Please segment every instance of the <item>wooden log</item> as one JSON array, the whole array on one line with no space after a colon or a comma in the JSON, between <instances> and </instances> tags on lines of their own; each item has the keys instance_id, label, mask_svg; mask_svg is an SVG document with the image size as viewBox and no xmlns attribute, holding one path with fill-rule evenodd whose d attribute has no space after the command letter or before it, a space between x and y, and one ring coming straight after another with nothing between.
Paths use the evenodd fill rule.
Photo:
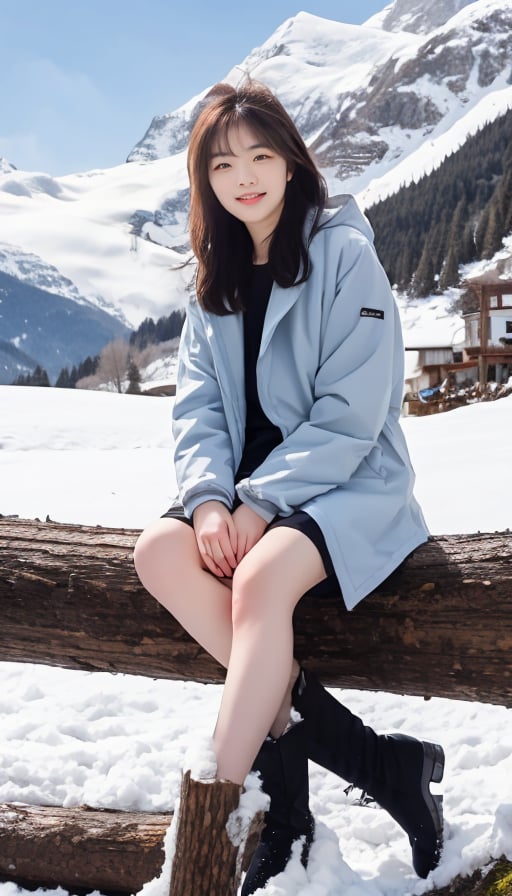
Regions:
<instances>
[{"instance_id":1,"label":"wooden log","mask_svg":"<svg viewBox=\"0 0 512 896\"><path fill-rule=\"evenodd\" d=\"M164 862L164 838L173 818L173 814L94 809L88 806L68 808L17 804L0 804L0 881L10 881L27 888L39 887L52 888L60 886L76 894L79 889L85 893L98 890L102 893L132 894L139 891L145 883L159 876ZM238 854L242 870L246 870L258 839L262 817L256 815ZM183 851L185 845L182 840L179 847ZM189 891L183 889L180 896Z\"/></svg>"},{"instance_id":2,"label":"wooden log","mask_svg":"<svg viewBox=\"0 0 512 896\"><path fill-rule=\"evenodd\" d=\"M205 781L195 780L189 770L183 774L179 807L176 822L176 844L172 863L169 896L184 896L188 894L196 896L236 896L241 877L247 843L254 844L253 832L261 827L264 816L258 812L242 831L239 825L233 824L233 817L238 809L242 788L232 782L213 780Z\"/></svg>"},{"instance_id":3,"label":"wooden log","mask_svg":"<svg viewBox=\"0 0 512 896\"><path fill-rule=\"evenodd\" d=\"M419 548L401 569L349 614L338 598L302 599L295 614L296 655L329 685L421 695L485 701L512 706L512 533L438 536ZM154 677L221 682L224 672L141 587L133 570L132 553L138 531L0 519L0 660L28 661L79 669L133 673Z\"/></svg>"},{"instance_id":4,"label":"wooden log","mask_svg":"<svg viewBox=\"0 0 512 896\"><path fill-rule=\"evenodd\" d=\"M0 880L8 880L26 887L42 886L50 888L61 886L74 893L79 889L90 893L93 889L101 892L132 893L138 892L146 882L159 875L164 859L163 843L166 831L172 820L172 814L95 810L85 806L72 809L4 804L0 806Z\"/></svg>"},{"instance_id":5,"label":"wooden log","mask_svg":"<svg viewBox=\"0 0 512 896\"><path fill-rule=\"evenodd\" d=\"M172 816L107 810L93 810L88 807L68 808L22 806L18 804L0 804L0 881L9 880L21 886L32 888L39 886L50 888L60 885L74 893L82 892L87 893L102 886L102 893L126 894L136 892L146 881L158 876L163 861L163 840ZM435 891L438 896L488 896L490 890L498 884L502 886L503 896L509 896L512 891L512 863L503 857L488 863L484 871L477 870L469 877L457 877L447 886ZM56 841L60 837L58 859L65 857L64 867L55 866L46 850L48 840ZM159 843L159 850L148 860L149 842ZM90 864L90 850L95 852L97 866L105 869L100 873ZM34 840L41 844L41 849L34 849Z\"/></svg>"}]
</instances>

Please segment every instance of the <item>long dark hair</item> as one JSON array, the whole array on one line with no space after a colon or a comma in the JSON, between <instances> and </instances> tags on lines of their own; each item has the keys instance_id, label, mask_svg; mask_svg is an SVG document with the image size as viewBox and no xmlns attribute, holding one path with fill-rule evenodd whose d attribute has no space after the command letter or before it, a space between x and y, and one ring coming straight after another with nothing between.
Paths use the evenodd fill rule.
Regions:
<instances>
[{"instance_id":1,"label":"long dark hair","mask_svg":"<svg viewBox=\"0 0 512 896\"><path fill-rule=\"evenodd\" d=\"M190 234L192 249L198 261L196 292L199 303L206 310L221 315L243 310L243 292L250 271L253 247L251 238L245 225L224 209L211 188L208 175L213 143L219 140L226 142L228 129L244 123L267 145L285 160L293 176L286 186L284 207L269 244L269 266L273 278L282 288L304 282L310 274L308 246L327 198L327 187L292 119L269 89L260 84L250 82L236 90L225 84L216 85L210 92L209 101L199 114L191 133L187 160L191 191L190 212ZM303 233L306 216L311 208L314 214L310 235Z\"/></svg>"}]
</instances>

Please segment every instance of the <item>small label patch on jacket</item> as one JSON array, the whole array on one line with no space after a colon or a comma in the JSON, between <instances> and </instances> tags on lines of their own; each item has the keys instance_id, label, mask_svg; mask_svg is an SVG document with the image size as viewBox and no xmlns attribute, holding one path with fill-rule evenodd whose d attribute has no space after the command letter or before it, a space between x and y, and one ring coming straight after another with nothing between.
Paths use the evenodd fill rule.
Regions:
<instances>
[{"instance_id":1,"label":"small label patch on jacket","mask_svg":"<svg viewBox=\"0 0 512 896\"><path fill-rule=\"evenodd\" d=\"M360 311L360 317L368 317L380 319L384 319L384 310L365 307L362 307Z\"/></svg>"}]
</instances>

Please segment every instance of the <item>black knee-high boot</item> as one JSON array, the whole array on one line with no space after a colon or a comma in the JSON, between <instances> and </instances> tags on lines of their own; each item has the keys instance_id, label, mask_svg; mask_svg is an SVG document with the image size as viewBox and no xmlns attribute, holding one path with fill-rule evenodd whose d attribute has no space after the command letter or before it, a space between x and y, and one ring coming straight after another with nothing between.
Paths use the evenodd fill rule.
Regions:
<instances>
[{"instance_id":1,"label":"black knee-high boot","mask_svg":"<svg viewBox=\"0 0 512 896\"><path fill-rule=\"evenodd\" d=\"M429 784L442 781L444 766L444 752L440 745L421 741L403 734L378 735L327 692L313 674L302 669L292 691L293 705L306 722L309 758L368 793L392 816L408 835L412 849L412 863L417 874L424 879L438 864L442 847L443 828L442 796L430 794Z\"/></svg>"},{"instance_id":2,"label":"black knee-high boot","mask_svg":"<svg viewBox=\"0 0 512 896\"><path fill-rule=\"evenodd\" d=\"M303 839L301 859L305 868L314 834L314 820L309 808L308 762L306 738L306 728L303 722L298 722L278 739L267 738L261 747L252 769L261 773L263 791L269 795L271 800L269 809L265 816L265 825L258 845L253 856L241 890L241 896L248 896L265 885L268 880L284 870L291 856L293 843L299 838Z\"/></svg>"}]
</instances>

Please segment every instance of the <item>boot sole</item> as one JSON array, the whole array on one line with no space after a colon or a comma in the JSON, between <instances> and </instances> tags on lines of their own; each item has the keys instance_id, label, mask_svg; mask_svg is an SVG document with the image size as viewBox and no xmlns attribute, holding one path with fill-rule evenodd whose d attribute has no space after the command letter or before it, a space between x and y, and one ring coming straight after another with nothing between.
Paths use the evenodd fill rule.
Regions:
<instances>
[{"instance_id":1,"label":"boot sole","mask_svg":"<svg viewBox=\"0 0 512 896\"><path fill-rule=\"evenodd\" d=\"M439 744L428 742L422 742L424 756L422 773L421 788L423 797L432 817L438 839L442 841L443 825L443 799L442 795L430 794L430 783L440 783L443 779L445 763L445 756L443 748Z\"/></svg>"}]
</instances>

